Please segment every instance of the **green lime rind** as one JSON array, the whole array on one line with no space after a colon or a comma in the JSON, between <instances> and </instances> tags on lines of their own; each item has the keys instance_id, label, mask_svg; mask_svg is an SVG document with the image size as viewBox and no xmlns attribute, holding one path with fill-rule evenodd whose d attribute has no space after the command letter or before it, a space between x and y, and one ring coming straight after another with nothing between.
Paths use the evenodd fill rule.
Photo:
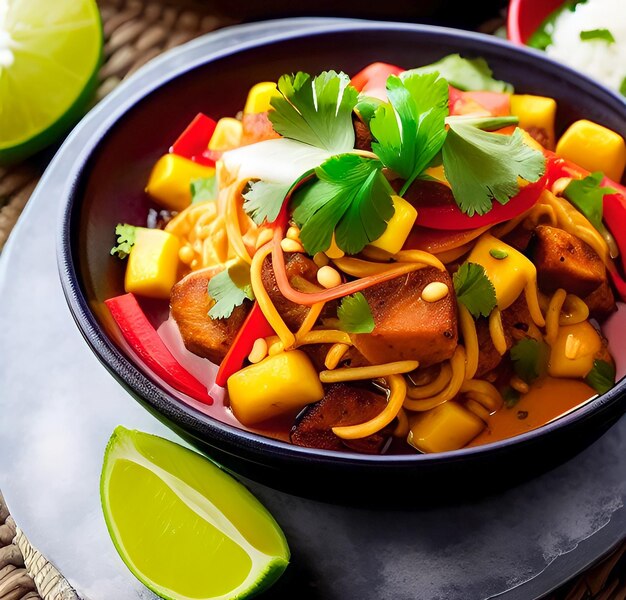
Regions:
<instances>
[{"instance_id":1,"label":"green lime rind","mask_svg":"<svg viewBox=\"0 0 626 600\"><path fill-rule=\"evenodd\" d=\"M247 489L218 466L191 450L153 435L117 427L106 448L100 487L105 522L117 551L131 572L147 587L161 597L173 600L243 600L266 590L281 576L289 563L290 553L284 534L269 512Z\"/></svg>"},{"instance_id":2,"label":"green lime rind","mask_svg":"<svg viewBox=\"0 0 626 600\"><path fill-rule=\"evenodd\" d=\"M104 34L101 16L95 2L91 2L94 31L98 36L94 43L97 49L93 63L89 70L90 74L84 85L71 104L47 126L33 135L15 143L11 141L3 143L0 138L0 166L11 166L33 155L63 138L71 129L86 113L95 94L99 81L99 71L104 59Z\"/></svg>"}]
</instances>

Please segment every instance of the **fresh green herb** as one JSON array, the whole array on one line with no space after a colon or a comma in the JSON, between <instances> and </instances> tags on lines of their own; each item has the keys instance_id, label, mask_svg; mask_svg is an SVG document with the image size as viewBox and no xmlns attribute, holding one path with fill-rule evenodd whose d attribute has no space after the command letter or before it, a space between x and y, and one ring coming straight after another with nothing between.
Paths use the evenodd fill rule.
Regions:
<instances>
[{"instance_id":1,"label":"fresh green herb","mask_svg":"<svg viewBox=\"0 0 626 600\"><path fill-rule=\"evenodd\" d=\"M595 172L582 179L579 180L573 179L564 190L564 196L583 214L602 236L607 242L612 249L616 246L615 241L603 222L603 197L608 194L613 194L617 192L614 188L600 186L603 176L602 172Z\"/></svg>"},{"instance_id":2,"label":"fresh green herb","mask_svg":"<svg viewBox=\"0 0 626 600\"><path fill-rule=\"evenodd\" d=\"M382 172L380 162L353 154L344 154L332 157L315 170L318 180L311 184L297 190L293 196L293 218L301 229L300 239L308 254L312 255L330 248L333 232L337 246L348 254L357 254L368 244L381 236L394 212L391 196L393 192Z\"/></svg>"},{"instance_id":3,"label":"fresh green herb","mask_svg":"<svg viewBox=\"0 0 626 600\"><path fill-rule=\"evenodd\" d=\"M376 110L385 103L377 98L365 96L360 98L354 109L362 121L368 125L375 114Z\"/></svg>"},{"instance_id":4,"label":"fresh green herb","mask_svg":"<svg viewBox=\"0 0 626 600\"><path fill-rule=\"evenodd\" d=\"M217 180L215 174L214 176L203 178L199 178L192 181L190 185L192 198L192 204L204 201L209 201L216 200L218 195Z\"/></svg>"},{"instance_id":5,"label":"fresh green herb","mask_svg":"<svg viewBox=\"0 0 626 600\"><path fill-rule=\"evenodd\" d=\"M593 367L584 380L600 394L606 393L609 390L614 386L616 373L615 366L607 361L596 359L593 364Z\"/></svg>"},{"instance_id":6,"label":"fresh green herb","mask_svg":"<svg viewBox=\"0 0 626 600\"><path fill-rule=\"evenodd\" d=\"M551 34L545 29L540 28L533 33L530 37L527 43L528 46L541 50L545 50L553 43L553 39Z\"/></svg>"},{"instance_id":7,"label":"fresh green herb","mask_svg":"<svg viewBox=\"0 0 626 600\"><path fill-rule=\"evenodd\" d=\"M492 283L489 279L483 266L476 263L464 262L453 276L453 282L457 300L464 305L475 318L482 316L487 317L495 307L497 303L495 289Z\"/></svg>"},{"instance_id":8,"label":"fresh green herb","mask_svg":"<svg viewBox=\"0 0 626 600\"><path fill-rule=\"evenodd\" d=\"M494 198L501 204L505 204L519 192L518 176L533 183L542 176L545 170L545 158L542 153L525 144L522 132L518 129L510 136L484 131L484 129L496 129L511 123L511 117L490 118L482 119L462 117L451 117L446 120L450 126L443 150L443 163L446 176L451 186L455 200L463 212L471 216L475 214L484 214L490 210Z\"/></svg>"},{"instance_id":9,"label":"fresh green herb","mask_svg":"<svg viewBox=\"0 0 626 600\"><path fill-rule=\"evenodd\" d=\"M500 249L494 248L493 248L489 250L489 254L495 259L498 260L502 260L508 257L508 253L505 251Z\"/></svg>"},{"instance_id":10,"label":"fresh green herb","mask_svg":"<svg viewBox=\"0 0 626 600\"><path fill-rule=\"evenodd\" d=\"M624 77L620 85L619 90L622 95L626 96L626 77Z\"/></svg>"},{"instance_id":11,"label":"fresh green herb","mask_svg":"<svg viewBox=\"0 0 626 600\"><path fill-rule=\"evenodd\" d=\"M580 33L580 38L582 41L597 40L603 40L611 44L615 43L615 39L611 32L607 29L603 28L598 29L582 31Z\"/></svg>"},{"instance_id":12,"label":"fresh green herb","mask_svg":"<svg viewBox=\"0 0 626 600\"><path fill-rule=\"evenodd\" d=\"M208 314L211 319L217 319L228 318L232 313L234 308L242 304L246 299L253 300L254 296L250 280L249 267L238 262L214 276L210 280L208 286L208 294L215 302Z\"/></svg>"},{"instance_id":13,"label":"fresh green herb","mask_svg":"<svg viewBox=\"0 0 626 600\"><path fill-rule=\"evenodd\" d=\"M128 224L118 224L115 229L115 233L117 237L117 245L111 249L110 254L114 256L117 255L121 259L125 259L130 253L131 249L135 242L136 231L136 227Z\"/></svg>"},{"instance_id":14,"label":"fresh green herb","mask_svg":"<svg viewBox=\"0 0 626 600\"><path fill-rule=\"evenodd\" d=\"M507 385L502 391L502 396L506 407L510 409L514 407L521 399L521 395L518 391L511 387Z\"/></svg>"},{"instance_id":15,"label":"fresh green herb","mask_svg":"<svg viewBox=\"0 0 626 600\"><path fill-rule=\"evenodd\" d=\"M396 76L390 76L387 80L387 92L390 104L384 104L379 107L370 121L370 129L377 141L372 143L372 149L384 165L405 179L406 183L400 192L401 197L415 179L430 163L440 150L446 138L445 118L448 114L448 83L436 73L414 74L403 80Z\"/></svg>"},{"instance_id":16,"label":"fresh green herb","mask_svg":"<svg viewBox=\"0 0 626 600\"><path fill-rule=\"evenodd\" d=\"M488 91L514 93L513 86L509 83L493 78L493 74L486 60L482 58L466 59L457 54L451 54L432 64L407 71L401 75L405 78L415 74L421 74L438 72L451 85L461 90L468 91Z\"/></svg>"},{"instance_id":17,"label":"fresh green herb","mask_svg":"<svg viewBox=\"0 0 626 600\"><path fill-rule=\"evenodd\" d=\"M549 347L542 341L538 341L531 338L526 338L516 343L511 349L510 354L515 372L522 380L529 384L546 373L549 355Z\"/></svg>"},{"instance_id":18,"label":"fresh green herb","mask_svg":"<svg viewBox=\"0 0 626 600\"><path fill-rule=\"evenodd\" d=\"M549 15L529 38L527 45L544 51L553 42L552 36L555 28L555 23L560 14L566 10L574 13L577 5L586 2L586 0L566 0L563 4Z\"/></svg>"},{"instance_id":19,"label":"fresh green herb","mask_svg":"<svg viewBox=\"0 0 626 600\"><path fill-rule=\"evenodd\" d=\"M293 184L275 183L261 181L251 182L249 191L243 194L244 200L243 209L258 226L266 221L271 222L275 220L279 214L285 198Z\"/></svg>"},{"instance_id":20,"label":"fresh green herb","mask_svg":"<svg viewBox=\"0 0 626 600\"><path fill-rule=\"evenodd\" d=\"M284 75L280 77L277 88L281 95L270 99L273 110L269 112L269 118L276 132L285 137L306 143L333 153L342 153L353 149L355 140L352 122L352 112L358 100L358 92L349 84L350 80L346 74L328 70L313 78L308 74L299 72L295 75Z\"/></svg>"},{"instance_id":21,"label":"fresh green herb","mask_svg":"<svg viewBox=\"0 0 626 600\"><path fill-rule=\"evenodd\" d=\"M375 326L373 316L369 305L365 297L360 291L354 294L343 298L337 312L340 329L349 333L371 333Z\"/></svg>"}]
</instances>

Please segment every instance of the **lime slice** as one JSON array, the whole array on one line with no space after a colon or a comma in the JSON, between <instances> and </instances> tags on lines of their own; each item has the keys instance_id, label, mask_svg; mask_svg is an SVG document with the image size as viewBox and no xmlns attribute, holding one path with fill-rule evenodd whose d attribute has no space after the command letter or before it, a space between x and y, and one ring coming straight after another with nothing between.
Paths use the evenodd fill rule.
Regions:
<instances>
[{"instance_id":1,"label":"lime slice","mask_svg":"<svg viewBox=\"0 0 626 600\"><path fill-rule=\"evenodd\" d=\"M149 434L118 427L112 435L106 450L101 480L101 497L106 523L117 550L128 567L140 581L161 597L171 599L242 599L263 591L278 579L288 564L290 554L284 535L275 520L247 489L209 460L177 444Z\"/></svg>"},{"instance_id":2,"label":"lime slice","mask_svg":"<svg viewBox=\"0 0 626 600\"><path fill-rule=\"evenodd\" d=\"M80 118L95 88L102 52L103 34L99 12L94 0L0 0L0 163L15 162L39 150L56 139Z\"/></svg>"}]
</instances>

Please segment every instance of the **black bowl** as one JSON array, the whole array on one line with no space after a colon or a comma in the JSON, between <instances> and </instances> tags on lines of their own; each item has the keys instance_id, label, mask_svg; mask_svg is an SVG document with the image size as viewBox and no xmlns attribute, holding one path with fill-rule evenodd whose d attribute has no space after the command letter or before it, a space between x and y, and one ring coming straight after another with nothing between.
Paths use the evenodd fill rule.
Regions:
<instances>
[{"instance_id":1,"label":"black bowl","mask_svg":"<svg viewBox=\"0 0 626 600\"><path fill-rule=\"evenodd\" d=\"M616 421L626 408L626 381L571 414L534 431L494 444L441 454L372 456L307 449L263 437L213 419L166 386L132 354L104 306L104 299L123 293L123 265L108 255L117 222L141 222L151 204L143 191L151 166L198 111L218 117L233 114L243 105L250 85L262 80L275 80L280 74L297 70L316 72L330 68L353 73L374 60L410 66L430 63L450 53L485 57L499 78L512 82L518 91L551 96L558 101L558 131L580 117L599 122L626 137L626 105L622 99L583 76L536 53L487 36L426 26L368 22L347 22L314 26L305 32L283 33L225 50L190 65L185 62L185 51L177 53L167 80L145 82L142 93L129 99L123 113L105 115L100 134L85 147L80 164L74 165L65 194L58 250L61 281L72 313L87 342L104 365L146 407L225 466L252 479L299 494L332 500L373 501L410 497L412 502L442 498L453 500L509 484L559 463L588 445Z\"/></svg>"}]
</instances>

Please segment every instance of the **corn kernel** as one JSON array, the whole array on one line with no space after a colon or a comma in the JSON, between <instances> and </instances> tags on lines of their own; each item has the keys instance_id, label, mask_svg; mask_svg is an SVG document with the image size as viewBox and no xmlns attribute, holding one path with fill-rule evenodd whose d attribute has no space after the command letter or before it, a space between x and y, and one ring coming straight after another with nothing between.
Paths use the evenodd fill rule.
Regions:
<instances>
[{"instance_id":1,"label":"corn kernel","mask_svg":"<svg viewBox=\"0 0 626 600\"><path fill-rule=\"evenodd\" d=\"M623 138L615 132L596 123L586 120L579 120L572 124L562 136L557 144L556 152L559 156L572 161L591 172L600 171L613 180L620 181L626 164L626 145Z\"/></svg>"},{"instance_id":2,"label":"corn kernel","mask_svg":"<svg viewBox=\"0 0 626 600\"><path fill-rule=\"evenodd\" d=\"M270 102L272 97L278 95L276 84L273 82L262 82L255 85L250 89L244 109L244 114L255 114L267 112L271 107Z\"/></svg>"},{"instance_id":3,"label":"corn kernel","mask_svg":"<svg viewBox=\"0 0 626 600\"><path fill-rule=\"evenodd\" d=\"M522 394L525 394L529 392L529 385L518 376L513 376L510 381L510 385L513 389Z\"/></svg>"},{"instance_id":4,"label":"corn kernel","mask_svg":"<svg viewBox=\"0 0 626 600\"><path fill-rule=\"evenodd\" d=\"M320 268L317 273L317 279L320 285L327 289L331 288L336 287L342 283L341 276L337 270L332 267L327 265Z\"/></svg>"},{"instance_id":5,"label":"corn kernel","mask_svg":"<svg viewBox=\"0 0 626 600\"><path fill-rule=\"evenodd\" d=\"M304 252L302 245L294 240L287 238L281 239L281 247L284 252Z\"/></svg>"},{"instance_id":6,"label":"corn kernel","mask_svg":"<svg viewBox=\"0 0 626 600\"><path fill-rule=\"evenodd\" d=\"M392 199L394 207L394 213L387 225L387 228L381 236L370 244L370 245L394 254L401 250L417 218L417 210L408 202L399 196L393 195Z\"/></svg>"},{"instance_id":7,"label":"corn kernel","mask_svg":"<svg viewBox=\"0 0 626 600\"><path fill-rule=\"evenodd\" d=\"M195 255L193 250L188 244L179 249L179 258L184 264L189 265L192 261Z\"/></svg>"},{"instance_id":8,"label":"corn kernel","mask_svg":"<svg viewBox=\"0 0 626 600\"><path fill-rule=\"evenodd\" d=\"M249 362L253 364L258 363L266 357L268 353L268 346L266 340L263 338L257 338L254 343L251 351L248 357Z\"/></svg>"},{"instance_id":9,"label":"corn kernel","mask_svg":"<svg viewBox=\"0 0 626 600\"><path fill-rule=\"evenodd\" d=\"M286 236L287 238L295 241L300 242L300 230L299 228L294 226L290 226L287 231Z\"/></svg>"},{"instance_id":10,"label":"corn kernel","mask_svg":"<svg viewBox=\"0 0 626 600\"><path fill-rule=\"evenodd\" d=\"M435 302L440 300L444 298L448 295L449 291L448 287L444 282L435 281L426 285L422 291L421 297L423 301L430 302Z\"/></svg>"}]
</instances>

